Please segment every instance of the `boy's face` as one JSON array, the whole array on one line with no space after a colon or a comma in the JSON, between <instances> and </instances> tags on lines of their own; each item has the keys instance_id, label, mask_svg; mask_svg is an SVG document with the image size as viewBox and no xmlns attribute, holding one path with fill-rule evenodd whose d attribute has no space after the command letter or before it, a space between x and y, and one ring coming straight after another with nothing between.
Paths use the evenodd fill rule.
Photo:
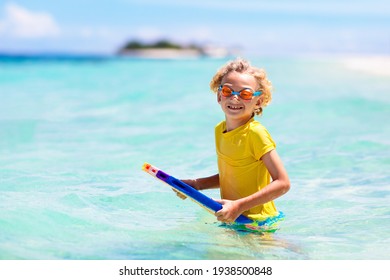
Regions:
<instances>
[{"instance_id":1,"label":"boy's face","mask_svg":"<svg viewBox=\"0 0 390 280\"><path fill-rule=\"evenodd\" d=\"M245 100L238 96L234 95L227 97L222 96L221 92L219 90L218 95L218 102L221 106L224 113L227 121L237 121L244 124L251 118L253 114L255 109L260 107L262 99L261 95L259 96L255 96L250 100ZM250 89L254 92L258 90L258 84L256 80L252 75L245 73L241 73L233 71L224 76L221 82L221 85L225 85L230 87L233 90L237 92L241 91L243 89Z\"/></svg>"}]
</instances>

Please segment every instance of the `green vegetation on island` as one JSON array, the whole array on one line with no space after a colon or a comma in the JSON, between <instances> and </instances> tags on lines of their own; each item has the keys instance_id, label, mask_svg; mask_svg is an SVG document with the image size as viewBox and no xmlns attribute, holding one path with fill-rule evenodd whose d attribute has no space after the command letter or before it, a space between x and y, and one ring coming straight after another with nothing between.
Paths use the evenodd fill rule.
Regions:
<instances>
[{"instance_id":1,"label":"green vegetation on island","mask_svg":"<svg viewBox=\"0 0 390 280\"><path fill-rule=\"evenodd\" d=\"M116 52L120 55L137 57L154 58L174 58L199 57L225 57L229 55L229 51L224 48L219 47L205 46L200 46L195 44L183 45L169 41L169 40L162 39L153 43L144 43L137 40L133 40L128 42Z\"/></svg>"},{"instance_id":2,"label":"green vegetation on island","mask_svg":"<svg viewBox=\"0 0 390 280\"><path fill-rule=\"evenodd\" d=\"M120 51L144 50L151 49L168 49L181 50L186 49L201 50L202 48L198 46L194 45L184 46L171 42L167 40L160 40L154 43L148 44L142 43L136 40L134 40L127 43L126 43L124 47L122 47Z\"/></svg>"}]
</instances>

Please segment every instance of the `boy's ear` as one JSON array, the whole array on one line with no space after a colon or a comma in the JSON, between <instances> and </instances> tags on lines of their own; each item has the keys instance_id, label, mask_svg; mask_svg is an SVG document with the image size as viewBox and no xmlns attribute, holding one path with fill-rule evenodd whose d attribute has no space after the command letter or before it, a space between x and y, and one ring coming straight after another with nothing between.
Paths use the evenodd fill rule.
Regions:
<instances>
[{"instance_id":1,"label":"boy's ear","mask_svg":"<svg viewBox=\"0 0 390 280\"><path fill-rule=\"evenodd\" d=\"M258 100L256 102L256 106L261 107L262 101L263 103L263 98L262 97L258 98Z\"/></svg>"},{"instance_id":2,"label":"boy's ear","mask_svg":"<svg viewBox=\"0 0 390 280\"><path fill-rule=\"evenodd\" d=\"M217 93L217 102L220 103L221 101L221 95L218 91Z\"/></svg>"}]
</instances>

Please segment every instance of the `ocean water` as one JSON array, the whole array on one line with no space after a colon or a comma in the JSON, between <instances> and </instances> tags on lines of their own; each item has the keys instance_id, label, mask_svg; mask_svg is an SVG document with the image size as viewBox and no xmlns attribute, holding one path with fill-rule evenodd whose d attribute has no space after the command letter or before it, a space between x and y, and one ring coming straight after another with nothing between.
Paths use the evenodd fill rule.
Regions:
<instances>
[{"instance_id":1,"label":"ocean water","mask_svg":"<svg viewBox=\"0 0 390 280\"><path fill-rule=\"evenodd\" d=\"M251 58L252 63L266 69L275 89L273 101L258 120L266 126L277 143L277 149L288 171L292 184L290 192L276 201L277 208L287 216L276 233L258 234L239 232L220 226L213 216L192 202L179 200L168 187L142 171L142 163L148 162L179 178L194 178L217 173L213 128L224 116L208 86L211 77L225 61L221 59L175 60L148 60L124 58L73 57L61 58L1 57L0 62L0 259L169 259L387 259L390 255L390 126L390 77L348 68L341 58ZM206 195L218 197L218 190L207 190Z\"/></svg>"}]
</instances>

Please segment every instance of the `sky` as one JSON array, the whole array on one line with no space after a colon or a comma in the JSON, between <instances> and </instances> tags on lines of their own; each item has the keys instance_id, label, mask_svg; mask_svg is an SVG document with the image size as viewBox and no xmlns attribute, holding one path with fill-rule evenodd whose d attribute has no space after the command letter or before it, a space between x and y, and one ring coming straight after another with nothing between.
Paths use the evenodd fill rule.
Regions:
<instances>
[{"instance_id":1,"label":"sky","mask_svg":"<svg viewBox=\"0 0 390 280\"><path fill-rule=\"evenodd\" d=\"M59 0L55 1L43 0L0 0L0 53L68 53L113 54L129 40L137 40L147 43L163 39L167 39L182 44L194 44L210 45L235 49L251 54L269 55L276 54L325 54L329 53L344 54L367 54L390 55L390 0L329 0L325 1L305 0L217 0L211 1L191 0Z\"/></svg>"}]
</instances>

